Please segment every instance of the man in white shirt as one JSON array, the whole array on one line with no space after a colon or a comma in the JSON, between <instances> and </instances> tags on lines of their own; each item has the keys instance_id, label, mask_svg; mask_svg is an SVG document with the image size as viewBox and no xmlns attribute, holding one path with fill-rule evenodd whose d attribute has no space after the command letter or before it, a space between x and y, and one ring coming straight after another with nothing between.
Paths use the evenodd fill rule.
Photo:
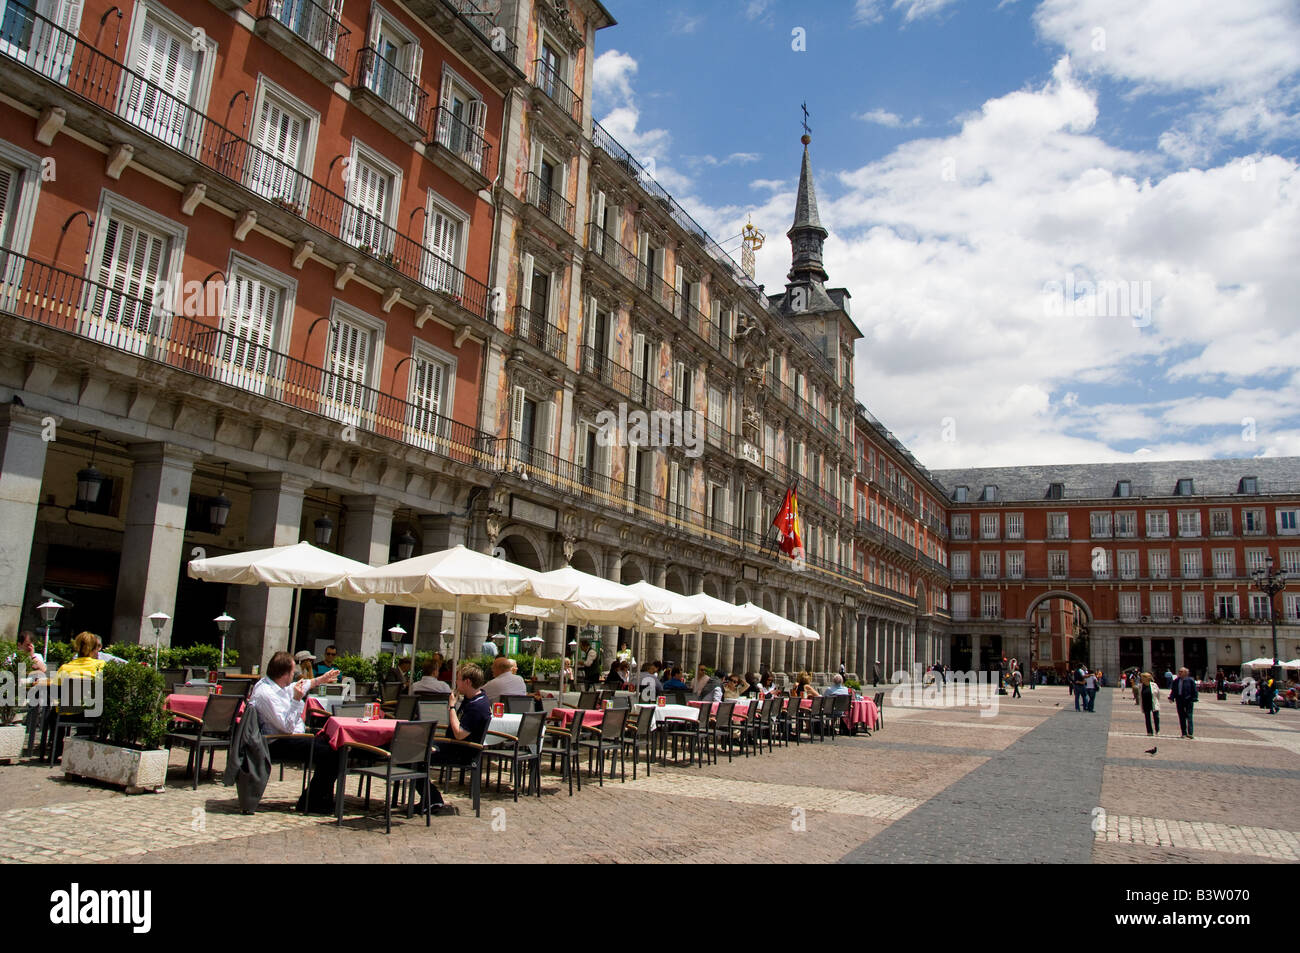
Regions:
<instances>
[{"instance_id":1,"label":"man in white shirt","mask_svg":"<svg viewBox=\"0 0 1300 953\"><path fill-rule=\"evenodd\" d=\"M438 659L428 659L422 667L422 677L412 685L412 693L429 692L440 692L450 694L452 690L448 683L438 678Z\"/></svg>"},{"instance_id":2,"label":"man in white shirt","mask_svg":"<svg viewBox=\"0 0 1300 953\"><path fill-rule=\"evenodd\" d=\"M523 678L516 674L517 664L513 659L502 656L495 660L492 667L493 678L483 685L481 690L488 698L489 702L496 703L504 695L527 695L527 686Z\"/></svg>"},{"instance_id":3,"label":"man in white shirt","mask_svg":"<svg viewBox=\"0 0 1300 953\"><path fill-rule=\"evenodd\" d=\"M318 686L336 681L340 673L335 669L314 679L294 680L295 666L293 657L287 652L276 652L268 663L265 676L257 682L250 694L248 702L258 714L263 735L305 734L304 714L307 694ZM298 811L325 814L335 812L335 785L338 769L338 755L323 734L312 737L283 738L269 741L268 746L273 757L305 762L309 747L313 746L313 776L308 790L297 806Z\"/></svg>"}]
</instances>

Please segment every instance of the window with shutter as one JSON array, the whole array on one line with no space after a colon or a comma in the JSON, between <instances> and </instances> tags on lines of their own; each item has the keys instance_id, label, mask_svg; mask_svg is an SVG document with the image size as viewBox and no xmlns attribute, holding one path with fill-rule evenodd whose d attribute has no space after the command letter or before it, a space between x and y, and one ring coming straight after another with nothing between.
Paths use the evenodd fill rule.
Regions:
<instances>
[{"instance_id":1,"label":"window with shutter","mask_svg":"<svg viewBox=\"0 0 1300 953\"><path fill-rule=\"evenodd\" d=\"M463 288L463 275L459 269L461 239L463 222L451 216L431 202L426 215L424 267L421 279L425 286L459 298Z\"/></svg>"},{"instance_id":2,"label":"window with shutter","mask_svg":"<svg viewBox=\"0 0 1300 953\"><path fill-rule=\"evenodd\" d=\"M343 238L369 254L381 256L392 251L393 232L388 223L391 217L395 188L395 177L375 164L367 157L354 152L349 170L348 195L349 204L343 217Z\"/></svg>"},{"instance_id":3,"label":"window with shutter","mask_svg":"<svg viewBox=\"0 0 1300 953\"><path fill-rule=\"evenodd\" d=\"M104 229L94 286L91 291L88 313L82 320L83 333L117 347L143 354L148 348L155 289L160 280L168 246L167 238L137 223L112 214ZM165 309L172 303L160 300L159 307Z\"/></svg>"},{"instance_id":4,"label":"window with shutter","mask_svg":"<svg viewBox=\"0 0 1300 953\"><path fill-rule=\"evenodd\" d=\"M354 424L363 423L362 416L369 408L368 389L373 332L351 321L336 316L331 323L331 338L326 370L323 412L335 419Z\"/></svg>"},{"instance_id":5,"label":"window with shutter","mask_svg":"<svg viewBox=\"0 0 1300 953\"><path fill-rule=\"evenodd\" d=\"M12 240L14 211L18 203L19 187L22 180L22 174L20 169L0 162L0 246L7 248L14 247Z\"/></svg>"},{"instance_id":6,"label":"window with shutter","mask_svg":"<svg viewBox=\"0 0 1300 953\"><path fill-rule=\"evenodd\" d=\"M446 387L450 372L449 367L443 362L431 359L417 353L412 358L408 400L410 405L407 433L407 441L426 450L437 451L442 447L439 441L447 438L447 422L443 414Z\"/></svg>"},{"instance_id":7,"label":"window with shutter","mask_svg":"<svg viewBox=\"0 0 1300 953\"><path fill-rule=\"evenodd\" d=\"M190 36L181 34L164 23L150 11L145 14L131 61L132 73L126 78L121 110L124 118L175 148L189 151L188 136L198 127L190 107L193 102L196 75L204 52L195 50Z\"/></svg>"},{"instance_id":8,"label":"window with shutter","mask_svg":"<svg viewBox=\"0 0 1300 953\"><path fill-rule=\"evenodd\" d=\"M264 92L256 120L252 142L257 148L250 151L245 185L260 195L283 204L300 214L305 195L305 178L302 173L310 120L270 93Z\"/></svg>"},{"instance_id":9,"label":"window with shutter","mask_svg":"<svg viewBox=\"0 0 1300 953\"><path fill-rule=\"evenodd\" d=\"M219 363L221 380L261 395L267 393L269 378L275 372L274 351L277 329L282 318L284 290L236 267L231 269L220 338Z\"/></svg>"},{"instance_id":10,"label":"window with shutter","mask_svg":"<svg viewBox=\"0 0 1300 953\"><path fill-rule=\"evenodd\" d=\"M5 0L0 5L0 51L59 83L67 82L76 46L82 11L82 0L39 0L34 4Z\"/></svg>"}]
</instances>

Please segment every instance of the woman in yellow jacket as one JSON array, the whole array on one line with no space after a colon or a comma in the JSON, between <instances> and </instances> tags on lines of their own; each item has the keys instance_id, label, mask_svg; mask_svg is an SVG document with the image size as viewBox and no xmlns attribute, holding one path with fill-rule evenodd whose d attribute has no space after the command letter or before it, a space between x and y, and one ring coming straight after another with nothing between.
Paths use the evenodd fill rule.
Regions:
<instances>
[{"instance_id":1,"label":"woman in yellow jacket","mask_svg":"<svg viewBox=\"0 0 1300 953\"><path fill-rule=\"evenodd\" d=\"M105 665L104 661L98 658L98 640L94 634L86 630L77 635L73 643L78 656L71 661L59 667L58 672L59 677L92 677L100 672Z\"/></svg>"}]
</instances>

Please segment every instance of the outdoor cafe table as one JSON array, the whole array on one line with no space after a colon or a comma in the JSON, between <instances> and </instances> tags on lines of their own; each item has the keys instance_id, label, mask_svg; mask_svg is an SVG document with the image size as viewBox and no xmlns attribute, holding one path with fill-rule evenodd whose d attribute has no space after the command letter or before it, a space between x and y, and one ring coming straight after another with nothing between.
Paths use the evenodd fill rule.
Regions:
<instances>
[{"instance_id":1,"label":"outdoor cafe table","mask_svg":"<svg viewBox=\"0 0 1300 953\"><path fill-rule=\"evenodd\" d=\"M872 729L878 728L879 720L879 712L874 700L863 698L853 700L846 715L846 723L851 729L858 725L864 725ZM736 705L734 711L734 716L743 716L747 715L750 700L736 700ZM800 699L801 708L811 708L813 699ZM716 714L718 703L711 703L710 714ZM691 701L690 705L701 707L706 703L698 701Z\"/></svg>"},{"instance_id":2,"label":"outdoor cafe table","mask_svg":"<svg viewBox=\"0 0 1300 953\"><path fill-rule=\"evenodd\" d=\"M655 704L638 704L636 708L641 709L651 708L654 712L652 728L657 729L666 721L670 719L676 719L694 722L698 720L698 712L699 708L686 705L667 704L663 706Z\"/></svg>"},{"instance_id":3,"label":"outdoor cafe table","mask_svg":"<svg viewBox=\"0 0 1300 953\"><path fill-rule=\"evenodd\" d=\"M567 728L573 718L576 708L556 707L551 712L552 719L558 721L560 727ZM593 727L599 727L603 720L604 709L588 709L584 711L583 722L584 726Z\"/></svg>"},{"instance_id":4,"label":"outdoor cafe table","mask_svg":"<svg viewBox=\"0 0 1300 953\"><path fill-rule=\"evenodd\" d=\"M378 719L364 720L360 718L331 716L322 728L332 748L338 749L344 744L350 742L367 744L375 747L384 748L391 742L399 722L395 719ZM516 714L506 714L492 717L488 730L513 735L517 734L523 716ZM504 741L490 734L484 738L484 745L490 747Z\"/></svg>"}]
</instances>

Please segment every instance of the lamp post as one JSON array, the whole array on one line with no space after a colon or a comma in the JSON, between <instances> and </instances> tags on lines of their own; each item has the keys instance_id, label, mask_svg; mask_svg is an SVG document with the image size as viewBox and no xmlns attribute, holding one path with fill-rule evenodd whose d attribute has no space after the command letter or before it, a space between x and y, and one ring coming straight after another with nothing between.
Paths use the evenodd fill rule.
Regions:
<instances>
[{"instance_id":1,"label":"lamp post","mask_svg":"<svg viewBox=\"0 0 1300 953\"><path fill-rule=\"evenodd\" d=\"M1037 634L1035 628L1031 625L1029 632L1029 650L1028 654L1029 660L1029 684L1030 690L1034 690L1036 686L1037 676L1035 662L1035 654Z\"/></svg>"},{"instance_id":2,"label":"lamp post","mask_svg":"<svg viewBox=\"0 0 1300 953\"><path fill-rule=\"evenodd\" d=\"M236 620L224 612L213 620L217 625L221 634L221 652L218 665L219 669L225 667L225 652L227 635L231 626Z\"/></svg>"},{"instance_id":3,"label":"lamp post","mask_svg":"<svg viewBox=\"0 0 1300 953\"><path fill-rule=\"evenodd\" d=\"M390 636L390 641L394 643L401 643L407 633L405 629L398 623L388 629L387 632ZM402 644L402 655L406 656L406 645Z\"/></svg>"},{"instance_id":4,"label":"lamp post","mask_svg":"<svg viewBox=\"0 0 1300 953\"><path fill-rule=\"evenodd\" d=\"M159 660L161 631L164 627L171 617L165 613L161 612L157 612L152 614L148 617L155 631L155 669L157 669Z\"/></svg>"},{"instance_id":5,"label":"lamp post","mask_svg":"<svg viewBox=\"0 0 1300 953\"><path fill-rule=\"evenodd\" d=\"M1278 654L1275 595L1286 588L1288 572L1284 570L1274 570L1274 561L1272 556L1267 556L1265 567L1254 570L1251 574L1256 589L1268 596L1272 634L1273 656L1273 665L1271 669L1271 676L1275 686L1280 682L1282 673Z\"/></svg>"},{"instance_id":6,"label":"lamp post","mask_svg":"<svg viewBox=\"0 0 1300 953\"><path fill-rule=\"evenodd\" d=\"M314 526L316 545L322 549L328 547L330 542L334 526L333 522L328 515L323 515L314 521Z\"/></svg>"},{"instance_id":7,"label":"lamp post","mask_svg":"<svg viewBox=\"0 0 1300 953\"><path fill-rule=\"evenodd\" d=\"M43 657L48 657L49 632L58 612L63 607L52 599L49 599L37 607L41 613L45 628L45 640Z\"/></svg>"}]
</instances>

